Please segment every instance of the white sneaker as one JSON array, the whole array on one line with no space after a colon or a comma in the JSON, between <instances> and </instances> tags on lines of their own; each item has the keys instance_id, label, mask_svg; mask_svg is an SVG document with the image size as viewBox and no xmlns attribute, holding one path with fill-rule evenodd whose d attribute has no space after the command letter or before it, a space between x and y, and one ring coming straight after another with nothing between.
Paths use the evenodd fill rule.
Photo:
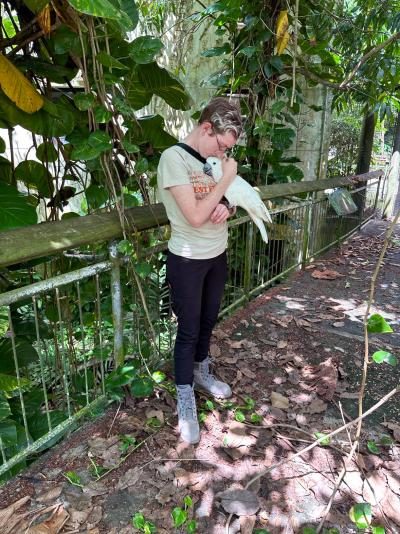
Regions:
<instances>
[{"instance_id":1,"label":"white sneaker","mask_svg":"<svg viewBox=\"0 0 400 534\"><path fill-rule=\"evenodd\" d=\"M198 443L200 439L200 430L197 415L196 405L193 387L190 385L176 385L177 397L178 424L182 440L191 444Z\"/></svg>"},{"instance_id":2,"label":"white sneaker","mask_svg":"<svg viewBox=\"0 0 400 534\"><path fill-rule=\"evenodd\" d=\"M210 373L209 368L211 361L209 356L206 359L200 362L195 362L194 367L194 388L206 391L215 397L224 399L228 398L232 395L232 391L229 385L221 381L217 380L215 376Z\"/></svg>"}]
</instances>

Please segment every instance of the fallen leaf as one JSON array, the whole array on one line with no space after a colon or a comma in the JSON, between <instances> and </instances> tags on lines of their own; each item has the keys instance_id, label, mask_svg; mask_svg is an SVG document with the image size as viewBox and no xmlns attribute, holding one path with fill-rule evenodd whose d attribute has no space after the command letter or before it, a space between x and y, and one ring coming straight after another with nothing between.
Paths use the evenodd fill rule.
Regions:
<instances>
[{"instance_id":1,"label":"fallen leaf","mask_svg":"<svg viewBox=\"0 0 400 534\"><path fill-rule=\"evenodd\" d=\"M277 392L272 392L270 397L272 406L280 409L287 410L289 407L289 399L286 397Z\"/></svg>"},{"instance_id":2,"label":"fallen leaf","mask_svg":"<svg viewBox=\"0 0 400 534\"><path fill-rule=\"evenodd\" d=\"M317 366L305 365L301 371L302 378L303 378L305 382L300 385L306 389L316 391L318 395L327 400L332 400L334 394L337 386L338 374L336 362L330 357Z\"/></svg>"},{"instance_id":3,"label":"fallen leaf","mask_svg":"<svg viewBox=\"0 0 400 534\"><path fill-rule=\"evenodd\" d=\"M56 500L60 495L63 487L62 485L58 485L43 493L36 497L36 501L41 503L45 503L47 502Z\"/></svg>"},{"instance_id":4,"label":"fallen leaf","mask_svg":"<svg viewBox=\"0 0 400 534\"><path fill-rule=\"evenodd\" d=\"M216 495L221 501L222 506L226 512L235 514L239 516L247 516L254 515L260 507L257 495L250 491L242 489L231 489Z\"/></svg>"},{"instance_id":5,"label":"fallen leaf","mask_svg":"<svg viewBox=\"0 0 400 534\"><path fill-rule=\"evenodd\" d=\"M91 497L105 494L109 491L106 485L99 481L93 481L88 484L84 486L83 490L82 490L84 494L86 494Z\"/></svg>"},{"instance_id":6,"label":"fallen leaf","mask_svg":"<svg viewBox=\"0 0 400 534\"><path fill-rule=\"evenodd\" d=\"M317 279L321 279L332 280L340 277L346 276L334 270L328 269L324 269L326 270L314 270L311 274L312 277Z\"/></svg>"},{"instance_id":7,"label":"fallen leaf","mask_svg":"<svg viewBox=\"0 0 400 534\"><path fill-rule=\"evenodd\" d=\"M287 341L281 340L277 342L277 348L280 349L286 348L288 344Z\"/></svg>"},{"instance_id":8,"label":"fallen leaf","mask_svg":"<svg viewBox=\"0 0 400 534\"><path fill-rule=\"evenodd\" d=\"M7 508L0 510L0 532L6 534L12 534L16 532L15 528L24 518L29 512L22 514L15 513L30 500L30 496L25 496L9 506ZM21 530L24 532L26 527Z\"/></svg>"},{"instance_id":9,"label":"fallen leaf","mask_svg":"<svg viewBox=\"0 0 400 534\"><path fill-rule=\"evenodd\" d=\"M242 374L248 378L253 379L255 379L257 376L254 372L249 369L245 368L244 368L240 371L242 371Z\"/></svg>"},{"instance_id":10,"label":"fallen leaf","mask_svg":"<svg viewBox=\"0 0 400 534\"><path fill-rule=\"evenodd\" d=\"M58 534L68 519L69 515L60 503L54 510L50 517L44 521L29 528L26 532L26 534Z\"/></svg>"},{"instance_id":11,"label":"fallen leaf","mask_svg":"<svg viewBox=\"0 0 400 534\"><path fill-rule=\"evenodd\" d=\"M132 468L125 472L120 478L116 487L116 490L121 490L127 488L127 487L135 485L139 479L142 475L142 470L136 467L137 468Z\"/></svg>"},{"instance_id":12,"label":"fallen leaf","mask_svg":"<svg viewBox=\"0 0 400 534\"><path fill-rule=\"evenodd\" d=\"M314 414L315 413L321 413L325 411L327 407L327 404L320 399L319 398L315 398L310 404L303 409L304 413Z\"/></svg>"},{"instance_id":13,"label":"fallen leaf","mask_svg":"<svg viewBox=\"0 0 400 534\"><path fill-rule=\"evenodd\" d=\"M398 423L390 422L392 421L388 421L381 423L384 426L389 429L393 431L393 435L396 441L400 441L400 426Z\"/></svg>"}]
</instances>

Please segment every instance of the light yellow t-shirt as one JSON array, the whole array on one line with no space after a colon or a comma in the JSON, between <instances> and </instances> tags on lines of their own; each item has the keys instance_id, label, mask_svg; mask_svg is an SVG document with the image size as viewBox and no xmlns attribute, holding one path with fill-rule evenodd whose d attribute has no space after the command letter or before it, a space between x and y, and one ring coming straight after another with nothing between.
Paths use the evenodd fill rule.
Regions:
<instances>
[{"instance_id":1,"label":"light yellow t-shirt","mask_svg":"<svg viewBox=\"0 0 400 534\"><path fill-rule=\"evenodd\" d=\"M214 224L210 221L205 222L201 227L195 228L190 225L182 213L169 189L173 186L191 184L194 189L196 199L203 199L213 190L216 184L212 177L203 172L203 164L197 159L178 146L172 146L164 151L159 162L157 179L159 196L165 207L171 226L171 237L168 243L168 250L177 255L194 259L207 259L215 257L223 253L226 249L228 236L227 223Z\"/></svg>"}]
</instances>

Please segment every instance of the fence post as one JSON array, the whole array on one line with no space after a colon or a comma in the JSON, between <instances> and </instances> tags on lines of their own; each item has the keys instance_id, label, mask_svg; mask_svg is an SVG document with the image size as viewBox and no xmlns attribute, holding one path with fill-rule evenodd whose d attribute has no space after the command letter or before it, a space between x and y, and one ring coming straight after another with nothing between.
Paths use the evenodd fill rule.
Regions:
<instances>
[{"instance_id":1,"label":"fence post","mask_svg":"<svg viewBox=\"0 0 400 534\"><path fill-rule=\"evenodd\" d=\"M302 248L302 252L301 269L304 270L308 262L308 253L309 243L311 228L312 216L313 202L315 193L311 193L311 200L308 193L307 200L307 204L304 223L304 231Z\"/></svg>"},{"instance_id":2,"label":"fence post","mask_svg":"<svg viewBox=\"0 0 400 534\"><path fill-rule=\"evenodd\" d=\"M374 206L374 210L373 208L374 213L374 217L376 217L376 212L377 204L379 196L381 183L382 177L381 175L378 180L378 184L375 197Z\"/></svg>"},{"instance_id":3,"label":"fence post","mask_svg":"<svg viewBox=\"0 0 400 534\"><path fill-rule=\"evenodd\" d=\"M117 248L117 244L116 241L112 241L109 246L110 259L112 264L111 271L111 290L112 308L114 332L114 356L115 366L117 367L121 366L124 362L123 331L122 295L120 277L120 260Z\"/></svg>"},{"instance_id":4,"label":"fence post","mask_svg":"<svg viewBox=\"0 0 400 534\"><path fill-rule=\"evenodd\" d=\"M247 300L249 298L249 294L251 287L251 276L252 258L254 243L254 225L252 221L249 220L246 235L245 263L244 274L244 294Z\"/></svg>"}]
</instances>

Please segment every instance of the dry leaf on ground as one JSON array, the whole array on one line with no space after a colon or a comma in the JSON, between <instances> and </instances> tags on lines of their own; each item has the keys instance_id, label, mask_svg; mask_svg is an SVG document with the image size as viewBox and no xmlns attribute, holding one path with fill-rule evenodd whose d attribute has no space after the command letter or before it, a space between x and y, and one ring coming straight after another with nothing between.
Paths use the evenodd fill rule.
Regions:
<instances>
[{"instance_id":1,"label":"dry leaf on ground","mask_svg":"<svg viewBox=\"0 0 400 534\"><path fill-rule=\"evenodd\" d=\"M136 467L128 470L124 474L119 480L117 486L116 485L116 490L121 490L133 485L136 484L139 479L142 475L142 471L141 469Z\"/></svg>"},{"instance_id":2,"label":"dry leaf on ground","mask_svg":"<svg viewBox=\"0 0 400 534\"><path fill-rule=\"evenodd\" d=\"M60 503L55 509L50 517L44 521L39 524L33 526L29 528L26 532L26 534L58 534L68 519L69 515Z\"/></svg>"},{"instance_id":3,"label":"dry leaf on ground","mask_svg":"<svg viewBox=\"0 0 400 534\"><path fill-rule=\"evenodd\" d=\"M285 410L289 409L289 399L281 394L276 392L272 392L271 395L271 403L273 407L278 408Z\"/></svg>"},{"instance_id":4,"label":"dry leaf on ground","mask_svg":"<svg viewBox=\"0 0 400 534\"><path fill-rule=\"evenodd\" d=\"M325 411L327 407L327 404L320 399L319 398L315 398L309 405L303 408L303 412L306 413L313 414L317 413L321 413Z\"/></svg>"},{"instance_id":5,"label":"dry leaf on ground","mask_svg":"<svg viewBox=\"0 0 400 534\"><path fill-rule=\"evenodd\" d=\"M338 374L336 361L335 363L332 358L329 358L317 366L312 366L308 365L303 368L301 372L302 376L306 383L300 384L306 389L316 391L318 395L327 400L332 400L334 394L337 386Z\"/></svg>"},{"instance_id":6,"label":"dry leaf on ground","mask_svg":"<svg viewBox=\"0 0 400 534\"><path fill-rule=\"evenodd\" d=\"M393 431L393 435L396 441L400 441L400 424L394 422L388 421L386 422L380 423L387 428Z\"/></svg>"},{"instance_id":7,"label":"dry leaf on ground","mask_svg":"<svg viewBox=\"0 0 400 534\"><path fill-rule=\"evenodd\" d=\"M332 280L340 277L346 276L334 270L328 269L324 269L326 270L314 270L311 274L312 277L317 279L321 279Z\"/></svg>"},{"instance_id":8,"label":"dry leaf on ground","mask_svg":"<svg viewBox=\"0 0 400 534\"><path fill-rule=\"evenodd\" d=\"M240 489L233 489L218 494L215 496L221 500L221 504L226 512L235 514L239 516L247 516L254 515L260 507L257 495L251 491Z\"/></svg>"}]
</instances>

